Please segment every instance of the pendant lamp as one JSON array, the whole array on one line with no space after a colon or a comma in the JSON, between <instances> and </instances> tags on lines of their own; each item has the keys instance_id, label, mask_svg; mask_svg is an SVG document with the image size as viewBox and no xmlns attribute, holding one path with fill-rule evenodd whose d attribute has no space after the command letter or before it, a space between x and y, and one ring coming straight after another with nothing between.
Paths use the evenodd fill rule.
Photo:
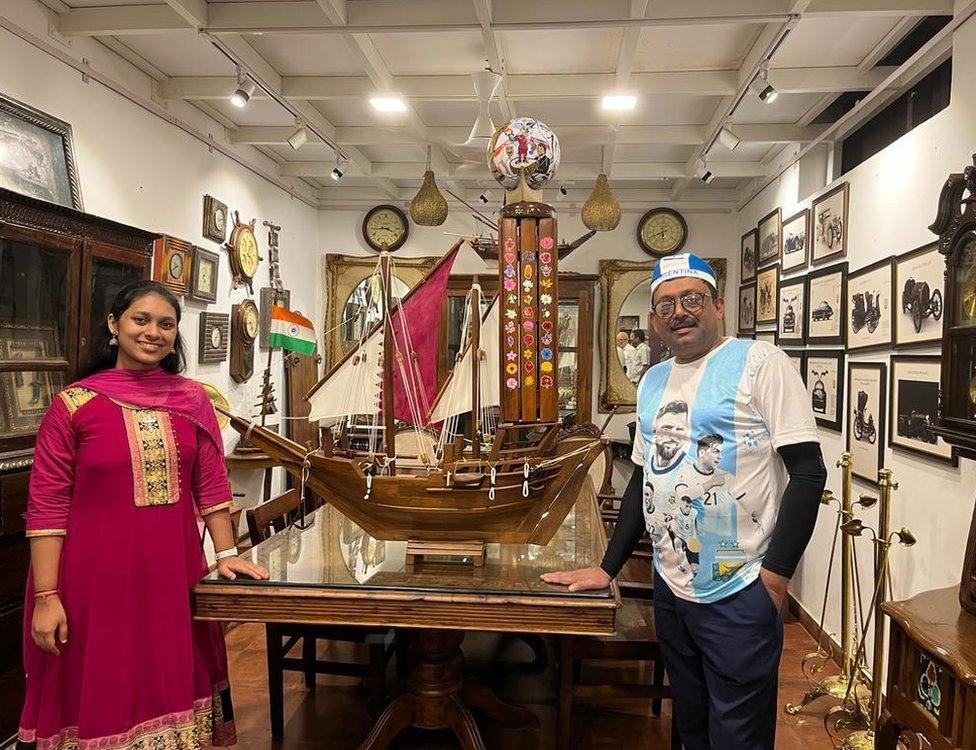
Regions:
<instances>
[{"instance_id":1,"label":"pendant lamp","mask_svg":"<svg viewBox=\"0 0 976 750\"><path fill-rule=\"evenodd\" d=\"M594 188L584 205L581 214L582 221L587 228L596 231L611 231L617 227L621 219L621 209L619 203L613 194L609 186L606 174L601 173L598 177Z\"/></svg>"},{"instance_id":2,"label":"pendant lamp","mask_svg":"<svg viewBox=\"0 0 976 750\"><path fill-rule=\"evenodd\" d=\"M436 185L434 173L430 168L430 160L431 146L427 145L427 167L422 185L410 204L410 214L415 223L422 226L437 226L445 223L448 213L448 204Z\"/></svg>"}]
</instances>

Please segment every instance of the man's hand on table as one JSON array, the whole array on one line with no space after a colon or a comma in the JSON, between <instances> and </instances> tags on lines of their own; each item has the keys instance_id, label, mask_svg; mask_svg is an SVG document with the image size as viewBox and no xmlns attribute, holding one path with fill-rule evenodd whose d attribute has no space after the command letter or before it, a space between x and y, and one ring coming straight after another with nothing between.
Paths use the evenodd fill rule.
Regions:
<instances>
[{"instance_id":1,"label":"man's hand on table","mask_svg":"<svg viewBox=\"0 0 976 750\"><path fill-rule=\"evenodd\" d=\"M567 586L569 591L579 591L605 589L610 585L612 579L601 567L592 567L582 569L550 572L542 574L539 578L547 583Z\"/></svg>"}]
</instances>

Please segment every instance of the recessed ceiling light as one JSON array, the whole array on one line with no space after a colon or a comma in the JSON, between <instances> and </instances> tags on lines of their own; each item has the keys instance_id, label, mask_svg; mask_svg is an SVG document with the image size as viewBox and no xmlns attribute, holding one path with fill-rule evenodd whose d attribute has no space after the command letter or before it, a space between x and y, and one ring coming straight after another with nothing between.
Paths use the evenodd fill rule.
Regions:
<instances>
[{"instance_id":1,"label":"recessed ceiling light","mask_svg":"<svg viewBox=\"0 0 976 750\"><path fill-rule=\"evenodd\" d=\"M402 112L406 111L406 104L401 97L393 95L386 95L384 96L375 96L370 98L370 103L377 111L384 112Z\"/></svg>"},{"instance_id":2,"label":"recessed ceiling light","mask_svg":"<svg viewBox=\"0 0 976 750\"><path fill-rule=\"evenodd\" d=\"M602 97L602 109L611 111L632 110L636 107L636 96L628 94L613 94Z\"/></svg>"}]
</instances>

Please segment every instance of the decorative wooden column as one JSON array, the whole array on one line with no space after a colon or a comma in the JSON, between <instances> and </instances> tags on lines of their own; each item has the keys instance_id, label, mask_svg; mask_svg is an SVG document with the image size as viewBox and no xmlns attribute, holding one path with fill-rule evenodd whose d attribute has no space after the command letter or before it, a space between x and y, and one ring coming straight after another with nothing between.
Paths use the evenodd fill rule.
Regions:
<instances>
[{"instance_id":1,"label":"decorative wooden column","mask_svg":"<svg viewBox=\"0 0 976 750\"><path fill-rule=\"evenodd\" d=\"M557 225L552 207L545 203L523 200L506 205L501 211L499 263L501 304L500 328L501 406L500 420L504 422L558 422L558 281Z\"/></svg>"}]
</instances>

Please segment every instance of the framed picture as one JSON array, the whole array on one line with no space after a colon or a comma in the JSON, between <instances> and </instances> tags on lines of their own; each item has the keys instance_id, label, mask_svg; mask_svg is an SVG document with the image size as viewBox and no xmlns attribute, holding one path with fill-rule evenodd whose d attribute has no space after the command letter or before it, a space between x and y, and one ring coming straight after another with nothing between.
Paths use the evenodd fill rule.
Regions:
<instances>
[{"instance_id":1,"label":"framed picture","mask_svg":"<svg viewBox=\"0 0 976 750\"><path fill-rule=\"evenodd\" d=\"M204 195L203 214L203 234L206 238L218 243L225 242L228 210L225 204L209 195Z\"/></svg>"},{"instance_id":2,"label":"framed picture","mask_svg":"<svg viewBox=\"0 0 976 750\"><path fill-rule=\"evenodd\" d=\"M819 426L839 432L842 431L844 386L844 368L845 352L841 350L807 350L804 368L804 377L812 411Z\"/></svg>"},{"instance_id":3,"label":"framed picture","mask_svg":"<svg viewBox=\"0 0 976 750\"><path fill-rule=\"evenodd\" d=\"M847 449L852 455L852 474L867 482L877 484L878 470L883 467L884 441L881 437L885 430L886 367L885 363L863 362L849 362L848 367L847 408Z\"/></svg>"},{"instance_id":4,"label":"framed picture","mask_svg":"<svg viewBox=\"0 0 976 750\"><path fill-rule=\"evenodd\" d=\"M75 159L71 126L65 122L10 98L0 95L0 187L35 198L82 211L83 204Z\"/></svg>"},{"instance_id":5,"label":"framed picture","mask_svg":"<svg viewBox=\"0 0 976 750\"><path fill-rule=\"evenodd\" d=\"M753 229L741 237L740 258L740 265L741 271L740 282L744 283L755 278L757 265L757 261L758 229Z\"/></svg>"},{"instance_id":6,"label":"framed picture","mask_svg":"<svg viewBox=\"0 0 976 750\"><path fill-rule=\"evenodd\" d=\"M738 311L738 334L750 334L755 331L756 317L756 283L744 285L739 288Z\"/></svg>"},{"instance_id":7,"label":"framed picture","mask_svg":"<svg viewBox=\"0 0 976 750\"><path fill-rule=\"evenodd\" d=\"M807 344L845 344L846 330L847 262L811 272L807 276Z\"/></svg>"},{"instance_id":8,"label":"framed picture","mask_svg":"<svg viewBox=\"0 0 976 750\"><path fill-rule=\"evenodd\" d=\"M215 302L217 294L219 269L219 255L194 245L191 267L190 295L195 298L207 302Z\"/></svg>"},{"instance_id":9,"label":"framed picture","mask_svg":"<svg viewBox=\"0 0 976 750\"><path fill-rule=\"evenodd\" d=\"M199 360L201 364L222 362L227 359L230 334L230 314L204 311L200 314L199 323Z\"/></svg>"},{"instance_id":10,"label":"framed picture","mask_svg":"<svg viewBox=\"0 0 976 750\"><path fill-rule=\"evenodd\" d=\"M849 183L844 182L815 200L812 207L813 241L811 247L811 262L815 264L845 257L847 253L849 191Z\"/></svg>"},{"instance_id":11,"label":"framed picture","mask_svg":"<svg viewBox=\"0 0 976 750\"><path fill-rule=\"evenodd\" d=\"M757 324L764 323L775 323L777 319L777 313L776 309L778 296L777 291L779 276L779 266L772 266L757 273L756 293L757 299L755 320Z\"/></svg>"},{"instance_id":12,"label":"framed picture","mask_svg":"<svg viewBox=\"0 0 976 750\"><path fill-rule=\"evenodd\" d=\"M790 346L803 345L806 334L807 280L804 276L794 279L782 280L778 286L777 331L777 344L781 346Z\"/></svg>"},{"instance_id":13,"label":"framed picture","mask_svg":"<svg viewBox=\"0 0 976 750\"><path fill-rule=\"evenodd\" d=\"M759 221L758 230L759 251L758 262L759 267L774 263L779 260L782 249L781 209L777 208L765 216Z\"/></svg>"},{"instance_id":14,"label":"framed picture","mask_svg":"<svg viewBox=\"0 0 976 750\"><path fill-rule=\"evenodd\" d=\"M938 251L936 242L897 256L894 261L894 289L898 310L895 314L894 342L896 346L907 347L941 341L943 328L945 259Z\"/></svg>"},{"instance_id":15,"label":"framed picture","mask_svg":"<svg viewBox=\"0 0 976 750\"><path fill-rule=\"evenodd\" d=\"M754 340L760 341L764 341L771 344L776 345L776 330L757 330L753 336Z\"/></svg>"},{"instance_id":16,"label":"framed picture","mask_svg":"<svg viewBox=\"0 0 976 750\"><path fill-rule=\"evenodd\" d=\"M59 371L16 371L0 373L0 406L6 426L4 432L15 434L34 432L59 391L64 387L64 374ZM63 361L55 329L51 327L12 325L2 325L0 329L0 360L46 360Z\"/></svg>"},{"instance_id":17,"label":"framed picture","mask_svg":"<svg viewBox=\"0 0 976 750\"><path fill-rule=\"evenodd\" d=\"M888 433L888 443L891 447L908 451L955 465L959 465L950 446L931 430L938 418L939 396L941 377L941 358L936 356L919 356L891 355L890 406L893 418L890 422Z\"/></svg>"},{"instance_id":18,"label":"framed picture","mask_svg":"<svg viewBox=\"0 0 976 750\"><path fill-rule=\"evenodd\" d=\"M810 209L804 209L784 221L782 226L783 246L781 268L784 274L790 271L805 267L807 263L809 235Z\"/></svg>"},{"instance_id":19,"label":"framed picture","mask_svg":"<svg viewBox=\"0 0 976 750\"><path fill-rule=\"evenodd\" d=\"M784 351L790 359L791 363L796 367L802 378L805 378L804 371L805 366L806 352L803 350L794 350L784 349Z\"/></svg>"},{"instance_id":20,"label":"framed picture","mask_svg":"<svg viewBox=\"0 0 976 750\"><path fill-rule=\"evenodd\" d=\"M180 295L189 293L189 283L194 247L188 242L168 235L164 235L154 241L153 249L154 257L152 280L163 284L176 294Z\"/></svg>"},{"instance_id":21,"label":"framed picture","mask_svg":"<svg viewBox=\"0 0 976 750\"><path fill-rule=\"evenodd\" d=\"M878 347L888 347L893 343L892 296L894 265L892 258L886 258L848 275L847 304L847 338L846 342L848 350L860 350Z\"/></svg>"}]
</instances>

